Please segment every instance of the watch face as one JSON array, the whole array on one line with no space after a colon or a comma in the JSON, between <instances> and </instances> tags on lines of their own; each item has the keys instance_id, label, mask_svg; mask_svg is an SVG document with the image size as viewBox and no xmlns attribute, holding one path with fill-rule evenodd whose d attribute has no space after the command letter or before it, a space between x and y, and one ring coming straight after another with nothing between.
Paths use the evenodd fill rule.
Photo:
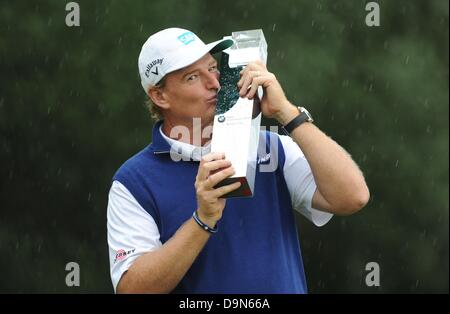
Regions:
<instances>
[{"instance_id":1,"label":"watch face","mask_svg":"<svg viewBox=\"0 0 450 314\"><path fill-rule=\"evenodd\" d=\"M308 121L311 122L313 122L313 119L311 115L307 109L303 107L300 107L300 110L305 113L308 117Z\"/></svg>"}]
</instances>

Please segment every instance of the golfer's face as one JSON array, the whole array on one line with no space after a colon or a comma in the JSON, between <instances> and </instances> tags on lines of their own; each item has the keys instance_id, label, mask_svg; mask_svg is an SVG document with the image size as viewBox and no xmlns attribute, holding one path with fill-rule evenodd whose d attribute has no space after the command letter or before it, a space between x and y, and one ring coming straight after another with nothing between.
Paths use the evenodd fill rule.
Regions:
<instances>
[{"instance_id":1,"label":"golfer's face","mask_svg":"<svg viewBox=\"0 0 450 314\"><path fill-rule=\"evenodd\" d=\"M220 87L219 82L219 73L217 67L217 61L208 53L195 63L187 67L167 75L166 82L165 93L170 107L167 113L178 119L188 119L192 122L192 118L197 117L201 118L202 125L206 125L212 123L214 115L217 98L217 93Z\"/></svg>"}]
</instances>

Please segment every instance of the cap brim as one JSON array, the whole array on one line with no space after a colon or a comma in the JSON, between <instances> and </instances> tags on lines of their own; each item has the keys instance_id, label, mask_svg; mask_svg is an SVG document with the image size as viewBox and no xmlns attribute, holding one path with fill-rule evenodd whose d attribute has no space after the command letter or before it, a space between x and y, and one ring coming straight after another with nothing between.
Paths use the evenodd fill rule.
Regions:
<instances>
[{"instance_id":1,"label":"cap brim","mask_svg":"<svg viewBox=\"0 0 450 314\"><path fill-rule=\"evenodd\" d=\"M209 52L212 54L222 51L229 48L230 47L234 44L234 41L231 39L222 39L224 40L219 40L214 42L207 45L208 48L210 48Z\"/></svg>"}]
</instances>

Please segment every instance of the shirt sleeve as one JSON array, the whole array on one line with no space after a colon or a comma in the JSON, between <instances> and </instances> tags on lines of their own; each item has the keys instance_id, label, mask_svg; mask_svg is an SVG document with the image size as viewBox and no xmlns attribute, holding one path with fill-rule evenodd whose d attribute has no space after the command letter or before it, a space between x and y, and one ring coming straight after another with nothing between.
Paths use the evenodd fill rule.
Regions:
<instances>
[{"instance_id":1,"label":"shirt sleeve","mask_svg":"<svg viewBox=\"0 0 450 314\"><path fill-rule=\"evenodd\" d=\"M283 170L286 183L291 196L291 199L293 208L311 221L317 226L324 226L333 216L333 214L316 209L312 207L312 199L317 187L309 164L299 146L293 141L291 137L283 135L279 135L285 155L285 161Z\"/></svg>"},{"instance_id":2,"label":"shirt sleeve","mask_svg":"<svg viewBox=\"0 0 450 314\"><path fill-rule=\"evenodd\" d=\"M117 181L114 181L109 192L107 212L107 234L109 250L110 268L111 278L115 293L118 284L122 276L129 268L134 261L140 256L150 251L154 251L162 246L159 230L152 216L146 211L142 207L124 185Z\"/></svg>"}]
</instances>

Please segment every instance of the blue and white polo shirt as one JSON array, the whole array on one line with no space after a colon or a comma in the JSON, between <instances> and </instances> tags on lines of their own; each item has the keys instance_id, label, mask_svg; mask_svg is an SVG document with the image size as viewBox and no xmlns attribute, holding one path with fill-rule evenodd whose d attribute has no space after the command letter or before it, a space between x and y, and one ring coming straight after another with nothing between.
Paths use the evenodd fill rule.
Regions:
<instances>
[{"instance_id":1,"label":"blue and white polo shirt","mask_svg":"<svg viewBox=\"0 0 450 314\"><path fill-rule=\"evenodd\" d=\"M307 289L300 247L293 212L294 208L319 227L331 220L332 214L311 208L311 203L316 186L309 164L297 144L289 137L265 131L261 133L259 145L254 197L228 199L219 226L219 232L211 236L196 260L173 292L178 293L306 293ZM115 291L121 277L138 257L148 252L157 250L168 241L181 225L189 219L197 208L194 184L201 156L209 152L209 146L197 147L170 139L162 133L160 120L153 128L153 140L151 144L125 162L114 175L109 195L107 214L108 240L112 283ZM171 158L171 146L180 148L185 158ZM267 171L267 164L276 162L271 171Z\"/></svg>"}]
</instances>

